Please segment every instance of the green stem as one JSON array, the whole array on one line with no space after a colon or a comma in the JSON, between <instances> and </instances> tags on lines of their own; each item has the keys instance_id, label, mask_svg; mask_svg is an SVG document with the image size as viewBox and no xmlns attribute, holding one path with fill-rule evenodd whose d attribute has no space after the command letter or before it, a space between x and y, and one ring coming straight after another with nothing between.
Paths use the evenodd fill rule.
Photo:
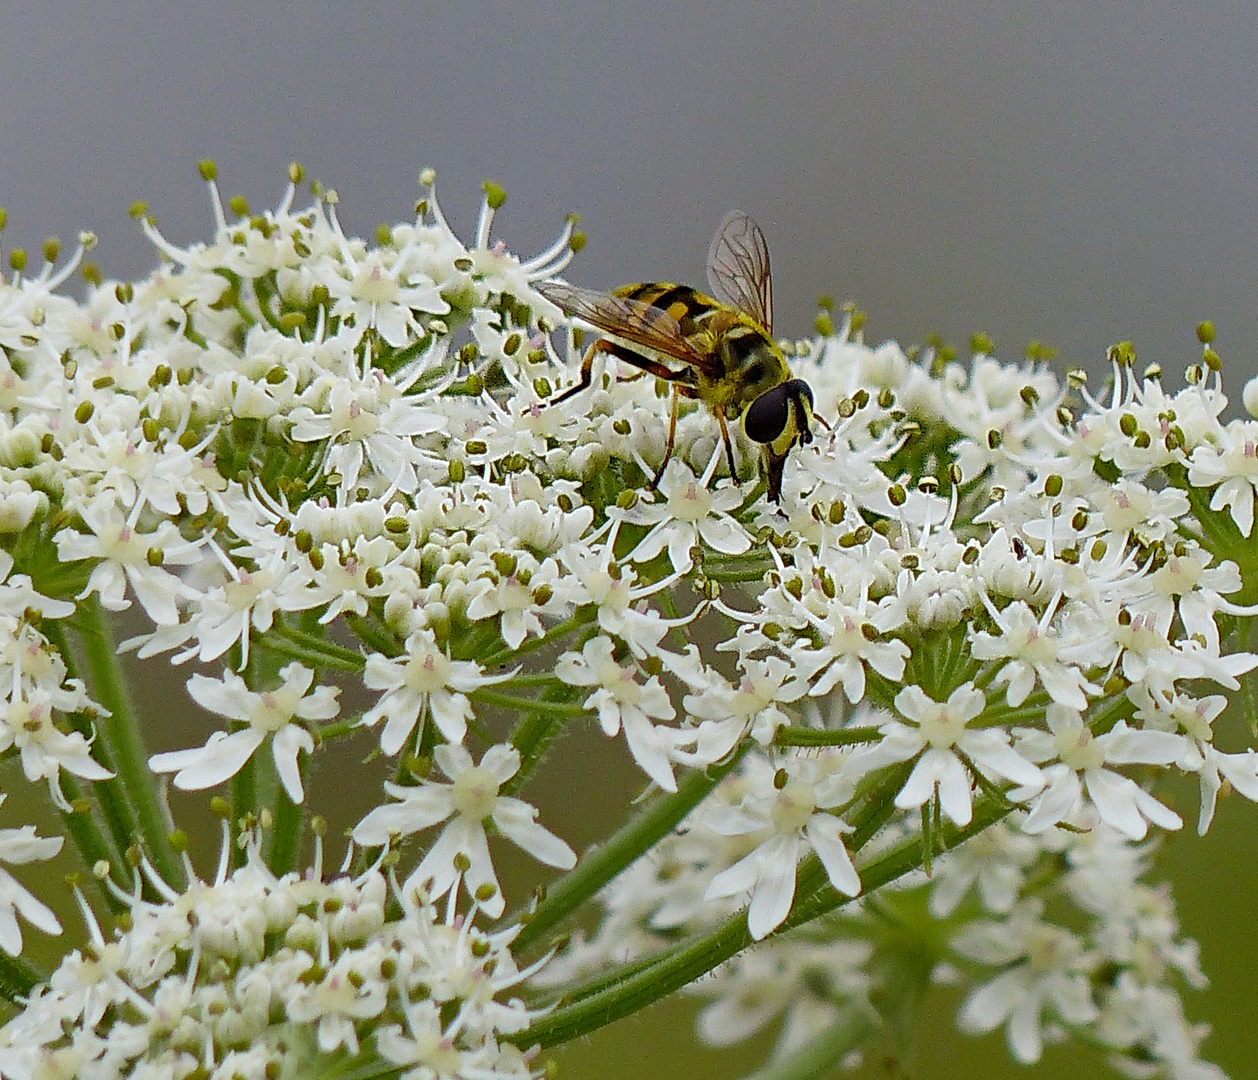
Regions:
<instances>
[{"instance_id":1,"label":"green stem","mask_svg":"<svg viewBox=\"0 0 1258 1080\"><path fill-rule=\"evenodd\" d=\"M740 912L710 932L651 957L631 963L620 979L600 978L596 984L580 989L575 1001L571 991L561 999L570 1001L510 1040L518 1045L552 1046L589 1033L645 1007L681 988L753 944L746 922L746 912ZM826 873L816 856L810 856L799 866L796 906L774 936L840 909L852 901L826 882ZM863 889L868 894L922 866L921 838L912 838L860 870ZM973 819L964 830L950 825L939 830L940 843L949 848L982 831L1009 812L1010 808L986 799L980 800ZM881 799L867 808L853 836L873 834L878 820L886 817Z\"/></svg>"},{"instance_id":2,"label":"green stem","mask_svg":"<svg viewBox=\"0 0 1258 1080\"><path fill-rule=\"evenodd\" d=\"M880 1026L880 1019L876 1011L865 1001L852 1001L845 1005L831 1023L821 1031L811 1036L805 1044L788 1056L746 1076L743 1080L811 1080L831 1075L847 1055L863 1046Z\"/></svg>"},{"instance_id":3,"label":"green stem","mask_svg":"<svg viewBox=\"0 0 1258 1080\"><path fill-rule=\"evenodd\" d=\"M511 662L516 658L543 647L562 638L593 621L597 614L597 609L593 604L579 609L573 617L553 627L540 637L527 639L518 648L501 650L481 661L482 668L488 670Z\"/></svg>"},{"instance_id":4,"label":"green stem","mask_svg":"<svg viewBox=\"0 0 1258 1080\"><path fill-rule=\"evenodd\" d=\"M24 1000L37 984L47 980L33 966L19 958L0 952L0 997L19 1009L25 1005Z\"/></svg>"},{"instance_id":5,"label":"green stem","mask_svg":"<svg viewBox=\"0 0 1258 1080\"><path fill-rule=\"evenodd\" d=\"M296 868L300 850L303 820L303 809L292 802L281 784L277 792L273 811L274 819L269 838L266 860L268 866L273 873L280 876Z\"/></svg>"},{"instance_id":6,"label":"green stem","mask_svg":"<svg viewBox=\"0 0 1258 1080\"><path fill-rule=\"evenodd\" d=\"M92 692L96 698L112 715L99 721L98 732L136 821L137 832L155 869L173 887L181 889L186 882L183 865L170 842L173 826L162 798L157 778L148 767L148 756L137 719L130 704L125 677L108 623L95 596L80 601L74 621L84 649Z\"/></svg>"},{"instance_id":7,"label":"green stem","mask_svg":"<svg viewBox=\"0 0 1258 1080\"><path fill-rule=\"evenodd\" d=\"M519 752L521 760L520 769L500 788L501 794L508 795L520 790L568 719L585 714L588 710L574 705L573 700L577 695L577 689L558 682L540 692L537 699L530 700L523 718L511 735L510 742Z\"/></svg>"},{"instance_id":8,"label":"green stem","mask_svg":"<svg viewBox=\"0 0 1258 1080\"><path fill-rule=\"evenodd\" d=\"M344 616L345 623L357 637L374 650L388 657L397 657L402 651L395 637L363 617L347 612Z\"/></svg>"},{"instance_id":9,"label":"green stem","mask_svg":"<svg viewBox=\"0 0 1258 1080\"><path fill-rule=\"evenodd\" d=\"M86 867L91 871L102 860L109 864L111 879L123 889L127 885L120 877L126 864L116 848L111 845L91 814L89 801L72 775L62 769L58 780L63 797L75 808L68 812L62 811L62 820ZM110 910L117 913L125 907L109 890L105 883L93 873L92 878L97 884L103 901Z\"/></svg>"},{"instance_id":10,"label":"green stem","mask_svg":"<svg viewBox=\"0 0 1258 1080\"><path fill-rule=\"evenodd\" d=\"M620 829L606 842L588 850L575 868L549 887L545 898L531 914L513 944L513 950L517 952L529 946L579 907L675 828L737 764L747 749L745 742L727 761L704 770L691 772L683 778L676 793L659 796Z\"/></svg>"},{"instance_id":11,"label":"green stem","mask_svg":"<svg viewBox=\"0 0 1258 1080\"><path fill-rule=\"evenodd\" d=\"M835 730L822 730L793 726L785 726L778 729L774 737L774 745L779 747L794 746L834 746L876 742L882 737L878 728L864 727Z\"/></svg>"},{"instance_id":12,"label":"green stem","mask_svg":"<svg viewBox=\"0 0 1258 1080\"><path fill-rule=\"evenodd\" d=\"M93 719L82 712L67 716L70 726L89 740L93 740L93 757L99 764L115 773L114 778L93 782L93 791L97 798L112 844L104 837L91 814L75 812L64 816L68 831L79 850L86 866L91 867L102 858L109 861L115 881L125 888L126 884L118 878L125 864L123 855L134 840L136 829L135 821L107 746L102 740L95 740L96 730ZM44 621L42 631L61 656L69 678L78 678L77 662L70 648L61 622ZM63 770L60 777L62 792L72 805L85 797L77 779Z\"/></svg>"},{"instance_id":13,"label":"green stem","mask_svg":"<svg viewBox=\"0 0 1258 1080\"><path fill-rule=\"evenodd\" d=\"M361 654L341 647L299 629L281 624L277 620L272 634L264 635L255 642L255 647L263 648L301 661L309 667L361 672L366 662Z\"/></svg>"},{"instance_id":14,"label":"green stem","mask_svg":"<svg viewBox=\"0 0 1258 1080\"><path fill-rule=\"evenodd\" d=\"M590 711L582 705L548 701L510 694L484 687L474 690L470 696L475 702L526 712L543 711L550 714L571 717L586 715Z\"/></svg>"}]
</instances>

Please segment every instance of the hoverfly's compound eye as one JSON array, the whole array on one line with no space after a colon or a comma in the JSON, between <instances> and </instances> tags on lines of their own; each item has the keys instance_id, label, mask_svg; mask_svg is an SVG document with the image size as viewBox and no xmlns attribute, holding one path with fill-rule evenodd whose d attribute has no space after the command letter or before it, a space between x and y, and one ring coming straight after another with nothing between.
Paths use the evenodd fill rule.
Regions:
<instances>
[{"instance_id":1,"label":"hoverfly's compound eye","mask_svg":"<svg viewBox=\"0 0 1258 1080\"><path fill-rule=\"evenodd\" d=\"M790 416L790 397L789 384L784 383L772 388L761 395L747 408L744 418L744 430L751 440L758 443L769 443L782 434Z\"/></svg>"},{"instance_id":2,"label":"hoverfly's compound eye","mask_svg":"<svg viewBox=\"0 0 1258 1080\"><path fill-rule=\"evenodd\" d=\"M772 388L759 396L746 410L743 423L744 431L752 441L763 444L771 443L779 438L792 420L792 404L802 398L806 399L810 408L813 400L811 389L803 380L793 379ZM794 417L795 423L806 422L804 415Z\"/></svg>"}]
</instances>

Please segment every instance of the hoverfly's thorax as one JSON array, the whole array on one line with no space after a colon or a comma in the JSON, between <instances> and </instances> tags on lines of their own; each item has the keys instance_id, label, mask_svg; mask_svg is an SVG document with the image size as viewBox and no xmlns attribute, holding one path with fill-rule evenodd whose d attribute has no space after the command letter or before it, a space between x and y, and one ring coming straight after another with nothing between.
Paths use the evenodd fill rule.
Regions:
<instances>
[{"instance_id":1,"label":"hoverfly's thorax","mask_svg":"<svg viewBox=\"0 0 1258 1080\"><path fill-rule=\"evenodd\" d=\"M739 387L738 406L742 407L754 401L767 391L791 378L789 369L779 349L767 336L752 326L743 323L730 330L720 338L718 349L727 377Z\"/></svg>"}]
</instances>

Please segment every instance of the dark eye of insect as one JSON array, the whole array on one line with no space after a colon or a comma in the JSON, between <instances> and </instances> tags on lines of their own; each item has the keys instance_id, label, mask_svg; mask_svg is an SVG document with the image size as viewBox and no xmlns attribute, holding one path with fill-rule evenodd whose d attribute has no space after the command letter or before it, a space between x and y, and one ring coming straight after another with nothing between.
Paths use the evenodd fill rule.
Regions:
<instances>
[{"instance_id":1,"label":"dark eye of insect","mask_svg":"<svg viewBox=\"0 0 1258 1080\"><path fill-rule=\"evenodd\" d=\"M747 409L744 417L743 426L748 437L757 443L769 443L782 434L790 416L790 401L794 390L790 383L784 383L772 388L759 396Z\"/></svg>"}]
</instances>

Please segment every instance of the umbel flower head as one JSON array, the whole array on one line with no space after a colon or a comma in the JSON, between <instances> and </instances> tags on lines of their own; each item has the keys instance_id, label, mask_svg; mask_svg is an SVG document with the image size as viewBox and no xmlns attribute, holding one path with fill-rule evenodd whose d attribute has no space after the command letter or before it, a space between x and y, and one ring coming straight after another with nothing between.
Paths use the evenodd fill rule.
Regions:
<instances>
[{"instance_id":1,"label":"umbel flower head","mask_svg":"<svg viewBox=\"0 0 1258 1080\"><path fill-rule=\"evenodd\" d=\"M534 1014L511 991L528 974L517 969L509 948L513 930L491 935L474 927L474 919L442 913L430 898L392 886L396 912L389 914L391 883L379 869L323 879L319 854L308 874L273 875L262 858L260 832L247 837L244 864L231 871L228 830L216 879L203 883L190 871L187 889L174 891L146 863L132 893L115 892L131 928L107 939L80 894L91 942L69 954L17 1018L0 1030L0 1071L7 1077L172 1077L205 1076L270 1078L331 1076L351 1062L375 1061L378 1069L400 1068L406 1076L532 1078L540 1075L530 1058L500 1038L523 1030ZM143 898L148 885L157 898Z\"/></svg>"},{"instance_id":2,"label":"umbel flower head","mask_svg":"<svg viewBox=\"0 0 1258 1080\"><path fill-rule=\"evenodd\" d=\"M1255 668L1254 420L1230 418L1211 326L1179 390L1116 345L1107 393L1037 362L1002 363L980 336L970 354L866 345L859 311L823 312L812 340L771 340L766 251L714 245L714 297L615 307L630 323L602 340L546 299L588 294L539 284L563 274L582 241L571 220L546 252L523 260L492 236L506 193L490 182L471 242L448 227L427 171L414 217L363 240L344 234L331 190L298 208L299 166L275 210L222 200L207 162L216 225L210 241L179 248L135 209L164 262L143 281L107 283L92 269L82 303L57 291L93 242L64 262L51 242L37 274L15 250L0 295L0 753L14 758L9 780L46 790L98 886L99 916L80 894L90 941L48 972L16 964L0 982L15 1014L0 1034L0 1077L299 1077L367 1055L373 1068L418 1080L537 1076L538 1053L714 970L700 1032L721 1043L780 1018L780 1059L822 1041L839 1059L869 1038L870 1005L906 999L879 981L933 958L914 978L964 982L963 1029L1006 1029L1013 1056L1027 1062L1070 1033L1146 1076L1211 1076L1179 995L1202 978L1165 895L1144 882L1150 838L1184 820L1158 779L1174 771L1198 778L1203 832L1225 791L1258 801L1258 756L1226 702ZM752 336L812 395L788 400L788 454L749 441L738 410L754 365L713 366ZM104 614L131 608L137 630L120 648L180 672L203 732L135 713ZM198 879L173 826L164 786L229 795L224 859L212 883ZM556 810L608 787L566 733L578 726L612 738L642 776L636 799L579 811L593 846L583 856ZM307 816L330 800L356 820L343 873L294 874ZM36 883L11 880L0 905L0 947L21 951L18 917L48 934L60 929ZM10 837L8 864L50 857L61 841L25 827ZM940 922L906 946L911 910ZM508 843L520 852L510 874L494 865ZM561 924L584 907L581 933Z\"/></svg>"}]
</instances>

